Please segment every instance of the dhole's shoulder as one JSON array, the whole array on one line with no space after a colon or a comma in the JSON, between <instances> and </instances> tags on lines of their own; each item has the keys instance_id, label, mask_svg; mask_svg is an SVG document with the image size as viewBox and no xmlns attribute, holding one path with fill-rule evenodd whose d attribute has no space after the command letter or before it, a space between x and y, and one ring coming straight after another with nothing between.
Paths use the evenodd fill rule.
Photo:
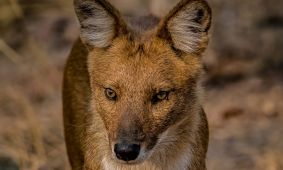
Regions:
<instances>
[{"instance_id":1,"label":"dhole's shoulder","mask_svg":"<svg viewBox=\"0 0 283 170\"><path fill-rule=\"evenodd\" d=\"M83 82L78 80L85 80L86 84L88 81L87 62L88 51L86 47L79 38L74 44L71 51L66 64L65 66L64 75L65 84L69 83L74 84L76 84L77 81L81 82Z\"/></svg>"},{"instance_id":2,"label":"dhole's shoulder","mask_svg":"<svg viewBox=\"0 0 283 170\"><path fill-rule=\"evenodd\" d=\"M83 60L81 59L86 59L88 54L88 51L86 47L82 42L80 38L78 38L74 44L72 48L71 52L69 56L70 59L78 59Z\"/></svg>"}]
</instances>

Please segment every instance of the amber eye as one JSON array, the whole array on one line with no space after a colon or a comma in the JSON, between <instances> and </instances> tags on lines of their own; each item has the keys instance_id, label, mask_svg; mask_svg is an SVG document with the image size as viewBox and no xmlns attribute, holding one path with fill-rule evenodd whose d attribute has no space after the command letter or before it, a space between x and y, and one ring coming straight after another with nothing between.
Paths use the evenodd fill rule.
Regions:
<instances>
[{"instance_id":1,"label":"amber eye","mask_svg":"<svg viewBox=\"0 0 283 170\"><path fill-rule=\"evenodd\" d=\"M161 93L160 91L157 95L157 97L159 100L163 100L167 99L168 95L168 92L162 91Z\"/></svg>"},{"instance_id":2,"label":"amber eye","mask_svg":"<svg viewBox=\"0 0 283 170\"><path fill-rule=\"evenodd\" d=\"M105 94L108 99L111 100L116 100L117 96L115 91L109 88L106 88L105 90Z\"/></svg>"},{"instance_id":3,"label":"amber eye","mask_svg":"<svg viewBox=\"0 0 283 170\"><path fill-rule=\"evenodd\" d=\"M159 102L164 100L168 100L169 92L170 91L161 91L159 92L155 95L154 95L152 99L152 103L155 104Z\"/></svg>"}]
</instances>

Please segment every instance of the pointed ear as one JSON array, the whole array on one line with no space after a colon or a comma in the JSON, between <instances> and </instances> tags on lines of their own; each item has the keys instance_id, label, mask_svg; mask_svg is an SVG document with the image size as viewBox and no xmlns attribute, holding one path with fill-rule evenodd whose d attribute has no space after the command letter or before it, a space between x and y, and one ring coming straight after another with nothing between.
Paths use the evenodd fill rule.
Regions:
<instances>
[{"instance_id":1,"label":"pointed ear","mask_svg":"<svg viewBox=\"0 0 283 170\"><path fill-rule=\"evenodd\" d=\"M210 27L211 21L211 10L209 6L205 0L182 0L165 18L162 23L158 31L158 37L165 39L171 44L173 48L186 53L195 53L199 54L199 53L203 52L206 47L208 40L208 31Z\"/></svg>"},{"instance_id":2,"label":"pointed ear","mask_svg":"<svg viewBox=\"0 0 283 170\"><path fill-rule=\"evenodd\" d=\"M111 45L114 38L120 34L126 34L127 30L126 25L122 19L121 20L120 14L111 4L104 0L74 0L75 11L77 16L81 27L80 32L80 36L82 40L87 46L92 47L103 48Z\"/></svg>"}]
</instances>

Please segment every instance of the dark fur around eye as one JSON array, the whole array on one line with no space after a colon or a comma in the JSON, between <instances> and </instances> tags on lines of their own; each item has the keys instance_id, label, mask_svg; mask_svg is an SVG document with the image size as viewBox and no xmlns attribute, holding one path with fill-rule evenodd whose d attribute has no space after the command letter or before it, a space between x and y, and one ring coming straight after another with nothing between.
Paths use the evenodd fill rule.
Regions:
<instances>
[{"instance_id":1,"label":"dark fur around eye","mask_svg":"<svg viewBox=\"0 0 283 170\"><path fill-rule=\"evenodd\" d=\"M170 91L163 91L159 92L152 97L151 102L152 104L156 104L164 100L168 100L169 95ZM165 95L164 99L160 99L158 96L161 95Z\"/></svg>"}]
</instances>

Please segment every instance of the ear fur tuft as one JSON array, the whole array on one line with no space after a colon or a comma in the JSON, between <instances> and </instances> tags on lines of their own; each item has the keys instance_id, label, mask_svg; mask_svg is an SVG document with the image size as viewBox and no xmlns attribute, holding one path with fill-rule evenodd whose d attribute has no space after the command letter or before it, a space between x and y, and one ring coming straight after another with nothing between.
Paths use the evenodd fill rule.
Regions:
<instances>
[{"instance_id":1,"label":"ear fur tuft","mask_svg":"<svg viewBox=\"0 0 283 170\"><path fill-rule=\"evenodd\" d=\"M80 36L83 42L87 45L92 47L103 48L111 45L112 41L118 34L126 32L126 27L120 16L119 12L110 4L104 0L75 0L75 9L81 28Z\"/></svg>"},{"instance_id":2,"label":"ear fur tuft","mask_svg":"<svg viewBox=\"0 0 283 170\"><path fill-rule=\"evenodd\" d=\"M158 32L158 36L169 41L173 47L187 53L199 53L203 51L207 43L208 39L208 31L210 27L211 19L211 10L209 6L205 0L182 0L167 16L164 20Z\"/></svg>"}]
</instances>

